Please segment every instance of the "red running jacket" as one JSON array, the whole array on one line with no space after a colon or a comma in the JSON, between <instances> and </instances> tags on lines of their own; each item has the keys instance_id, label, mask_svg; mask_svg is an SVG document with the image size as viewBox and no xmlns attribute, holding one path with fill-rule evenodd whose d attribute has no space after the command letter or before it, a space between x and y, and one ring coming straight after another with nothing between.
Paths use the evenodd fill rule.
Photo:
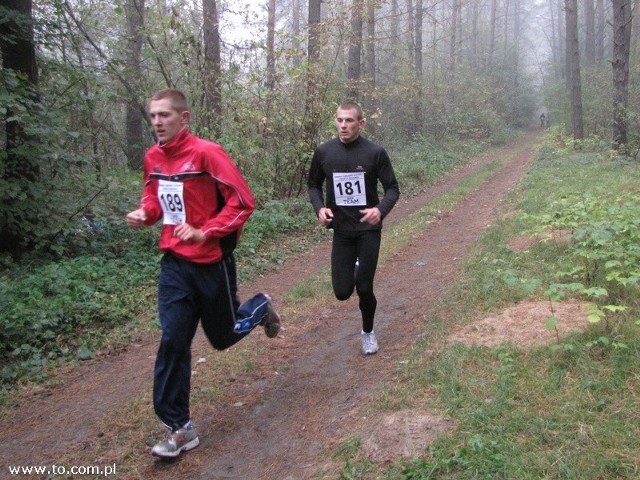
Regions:
<instances>
[{"instance_id":1,"label":"red running jacket","mask_svg":"<svg viewBox=\"0 0 640 480\"><path fill-rule=\"evenodd\" d=\"M144 162L144 184L140 206L147 214L146 225L152 225L159 221L164 221L159 241L159 249L189 261L206 264L218 262L235 247L235 243L239 238L244 224L255 209L255 201L250 189L237 167L221 146L193 135L185 128L164 145L155 145L146 152ZM185 222L205 233L206 241L199 243L184 243L172 235L176 226L172 221L177 224ZM175 211L180 215L167 223L167 212ZM166 191L162 184L172 186Z\"/></svg>"}]
</instances>

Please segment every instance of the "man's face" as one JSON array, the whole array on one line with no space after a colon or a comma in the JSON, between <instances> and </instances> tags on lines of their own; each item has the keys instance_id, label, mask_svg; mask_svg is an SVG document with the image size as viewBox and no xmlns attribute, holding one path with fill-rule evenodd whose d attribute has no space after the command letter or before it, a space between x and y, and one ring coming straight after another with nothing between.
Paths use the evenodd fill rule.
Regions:
<instances>
[{"instance_id":1,"label":"man's face","mask_svg":"<svg viewBox=\"0 0 640 480\"><path fill-rule=\"evenodd\" d=\"M356 109L347 109L349 110L338 109L336 113L335 122L338 135L341 142L345 143L349 143L358 138L361 130L365 124L365 119L358 119L358 113Z\"/></svg>"},{"instance_id":2,"label":"man's face","mask_svg":"<svg viewBox=\"0 0 640 480\"><path fill-rule=\"evenodd\" d=\"M159 143L164 144L173 138L186 124L189 118L189 111L179 112L174 109L171 103L170 99L151 100L149 107L149 111L150 119Z\"/></svg>"}]
</instances>

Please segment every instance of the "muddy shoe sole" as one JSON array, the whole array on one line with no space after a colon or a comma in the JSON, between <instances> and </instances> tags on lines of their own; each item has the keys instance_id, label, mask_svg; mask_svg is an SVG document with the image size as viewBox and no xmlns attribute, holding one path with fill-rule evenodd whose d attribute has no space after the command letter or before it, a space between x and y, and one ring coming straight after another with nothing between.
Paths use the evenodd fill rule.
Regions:
<instances>
[{"instance_id":1,"label":"muddy shoe sole","mask_svg":"<svg viewBox=\"0 0 640 480\"><path fill-rule=\"evenodd\" d=\"M281 319L279 315L275 310L270 300L267 306L268 315L267 318L263 324L266 336L270 338L276 338L281 328Z\"/></svg>"}]
</instances>

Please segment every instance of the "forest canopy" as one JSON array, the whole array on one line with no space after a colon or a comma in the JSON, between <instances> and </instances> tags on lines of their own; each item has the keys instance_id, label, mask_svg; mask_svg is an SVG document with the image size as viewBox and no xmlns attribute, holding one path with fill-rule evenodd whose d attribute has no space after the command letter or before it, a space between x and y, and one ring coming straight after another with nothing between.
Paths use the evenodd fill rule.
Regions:
<instances>
[{"instance_id":1,"label":"forest canopy","mask_svg":"<svg viewBox=\"0 0 640 480\"><path fill-rule=\"evenodd\" d=\"M251 182L259 202L300 196L310 154L316 144L331 135L331 117L336 104L346 97L361 102L368 118L367 134L391 148L420 138L442 146L456 138L471 142L499 142L509 128L527 127L543 112L548 122L576 133L575 121L584 129L577 136L610 135L612 124L625 128L614 140L614 145L633 143L635 129L626 130L638 100L635 87L627 88L630 64L619 44L625 41L626 53L635 53L639 27L629 19L636 2L589 0L572 10L570 0L458 0L452 2L417 0L308 0L156 1L147 0L95 1L58 0L51 2L12 0L1 6L2 90L1 185L3 214L0 249L17 257L29 251L63 252L64 239L82 218L95 218L93 199L106 194L105 173L118 168L140 169L144 150L154 142L145 111L147 100L154 91L168 86L183 89L191 102L193 132L223 144ZM580 70L589 81L580 83Z\"/></svg>"}]
</instances>

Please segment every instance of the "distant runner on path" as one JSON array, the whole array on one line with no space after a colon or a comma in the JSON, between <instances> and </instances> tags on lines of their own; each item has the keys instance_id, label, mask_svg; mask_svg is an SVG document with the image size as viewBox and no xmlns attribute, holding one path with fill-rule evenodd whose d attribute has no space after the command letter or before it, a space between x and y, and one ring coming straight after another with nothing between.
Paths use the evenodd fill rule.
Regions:
<instances>
[{"instance_id":1,"label":"distant runner on path","mask_svg":"<svg viewBox=\"0 0 640 480\"><path fill-rule=\"evenodd\" d=\"M144 185L139 208L125 215L127 224L132 227L150 226L161 220L163 225L158 247L164 253L158 285L158 309L162 333L154 371L153 400L155 412L169 430L168 438L153 447L152 455L164 458L172 458L199 445L199 439L190 417L191 345L199 322L214 349L223 350L233 345L259 325L263 327L269 338L277 337L281 321L268 295L260 292L241 305L237 295L236 265L233 252L244 224L256 208L253 196L240 172L221 146L190 134L188 126L190 114L184 93L175 89L165 89L156 93L149 102L149 114L158 142L146 152L144 163Z\"/></svg>"},{"instance_id":2,"label":"distant runner on path","mask_svg":"<svg viewBox=\"0 0 640 480\"><path fill-rule=\"evenodd\" d=\"M387 152L380 146L359 135L366 123L360 106L352 101L339 105L335 115L335 121L338 137L318 146L314 153L308 177L308 193L320 225L334 229L331 260L331 274L334 293L338 300L348 300L356 288L362 319L361 337L362 351L365 355L375 354L380 349L374 329L374 319L377 303L373 286L380 250L382 221L390 212L399 198L399 187ZM378 181L385 191L381 200L378 195ZM326 204L322 187L326 185Z\"/></svg>"}]
</instances>

